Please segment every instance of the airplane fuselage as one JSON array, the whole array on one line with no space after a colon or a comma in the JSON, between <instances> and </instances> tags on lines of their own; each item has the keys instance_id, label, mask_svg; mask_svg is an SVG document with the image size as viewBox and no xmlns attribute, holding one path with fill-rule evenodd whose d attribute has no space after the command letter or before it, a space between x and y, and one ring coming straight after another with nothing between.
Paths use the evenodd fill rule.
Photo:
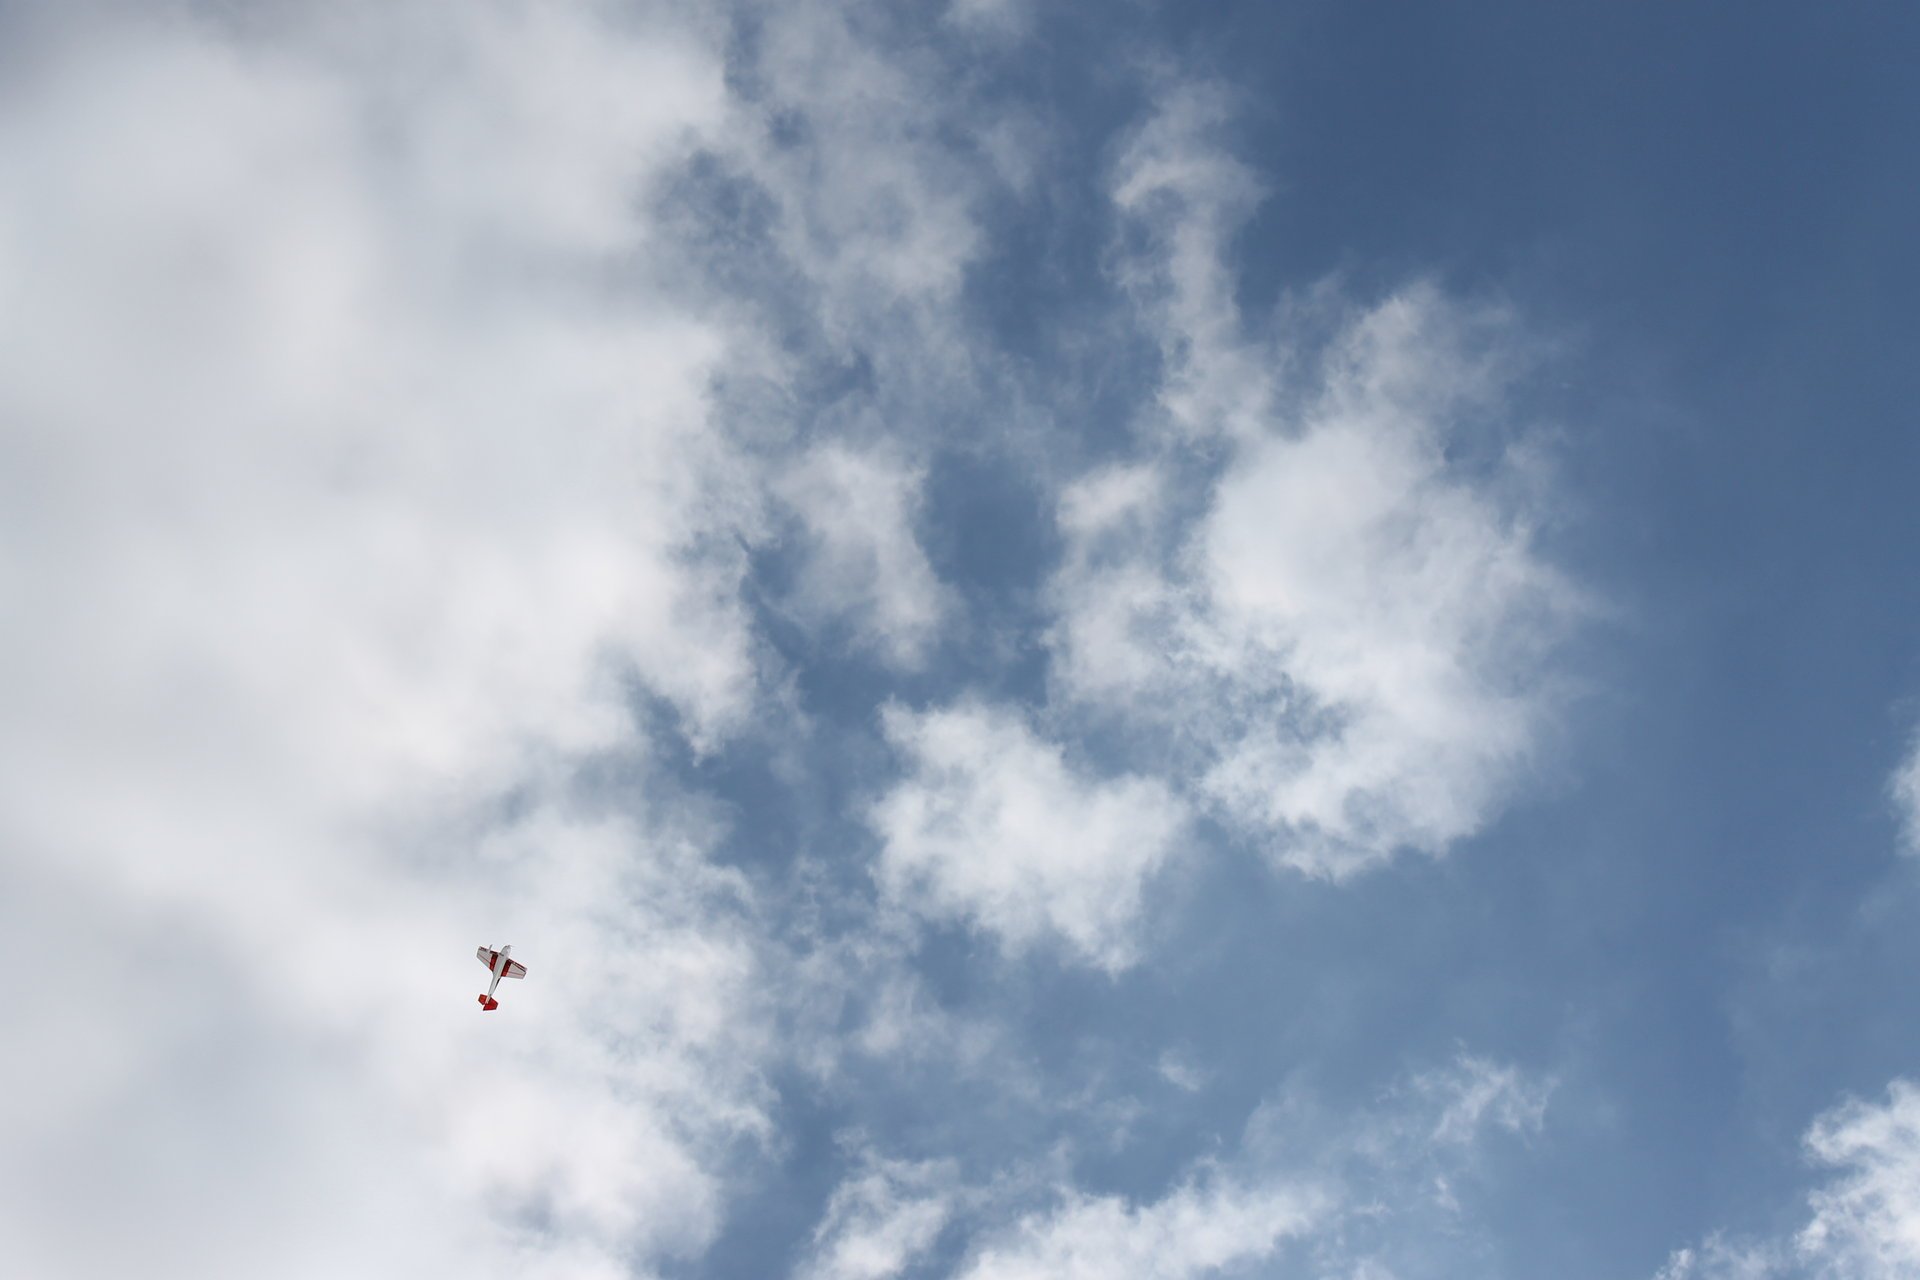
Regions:
<instances>
[{"instance_id":1,"label":"airplane fuselage","mask_svg":"<svg viewBox=\"0 0 1920 1280\"><path fill-rule=\"evenodd\" d=\"M497 1010L498 1002L493 996L502 978L511 975L510 944L494 952L483 946L480 950L479 956L490 968L491 980L487 991L478 998L483 1011Z\"/></svg>"}]
</instances>

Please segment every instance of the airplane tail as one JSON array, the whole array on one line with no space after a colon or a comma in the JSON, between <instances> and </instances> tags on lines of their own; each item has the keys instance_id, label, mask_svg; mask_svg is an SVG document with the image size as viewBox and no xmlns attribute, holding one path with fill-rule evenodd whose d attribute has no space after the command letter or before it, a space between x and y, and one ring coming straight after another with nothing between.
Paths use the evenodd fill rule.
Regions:
<instances>
[{"instance_id":1,"label":"airplane tail","mask_svg":"<svg viewBox=\"0 0 1920 1280\"><path fill-rule=\"evenodd\" d=\"M483 1011L490 1011L498 1008L498 1000L487 995L482 994L479 998Z\"/></svg>"}]
</instances>

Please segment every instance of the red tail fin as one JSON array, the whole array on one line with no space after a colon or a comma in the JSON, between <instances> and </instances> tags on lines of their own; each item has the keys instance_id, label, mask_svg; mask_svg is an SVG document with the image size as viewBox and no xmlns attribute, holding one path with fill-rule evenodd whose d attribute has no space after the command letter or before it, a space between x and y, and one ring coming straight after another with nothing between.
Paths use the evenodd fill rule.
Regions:
<instances>
[{"instance_id":1,"label":"red tail fin","mask_svg":"<svg viewBox=\"0 0 1920 1280\"><path fill-rule=\"evenodd\" d=\"M478 998L484 1012L497 1009L498 1005L498 1000L490 997L483 994Z\"/></svg>"}]
</instances>

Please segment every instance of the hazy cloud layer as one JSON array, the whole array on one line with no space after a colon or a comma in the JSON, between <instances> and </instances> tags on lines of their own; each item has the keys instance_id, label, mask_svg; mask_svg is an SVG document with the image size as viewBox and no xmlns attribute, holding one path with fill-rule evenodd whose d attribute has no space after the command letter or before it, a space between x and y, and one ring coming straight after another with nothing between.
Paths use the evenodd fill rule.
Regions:
<instances>
[{"instance_id":1,"label":"hazy cloud layer","mask_svg":"<svg viewBox=\"0 0 1920 1280\"><path fill-rule=\"evenodd\" d=\"M8 850L6 926L48 971L15 1025L50 1052L11 1065L5 1177L16 1263L40 1274L339 1274L620 1274L701 1253L725 1219L733 1165L774 1137L763 1063L833 1056L773 1041L766 920L748 881L709 860L726 827L656 765L662 752L718 753L750 727L776 669L742 600L750 549L798 518L805 617L846 621L855 644L901 666L919 662L948 601L911 536L920 472L870 441L805 445L805 381L857 335L890 332L912 353L972 252L971 194L1018 158L1018 130L950 149L915 65L834 5L737 15L507 3L133 16L104 7L17 29L36 44L0 126L0 276L9 287L4 437L7 709L0 825ZM675 210L702 165L735 174L772 207L771 255L751 278L697 272L711 246ZM469 955L486 939L533 941L530 980L503 993L522 1032L503 1041L447 993L484 980ZM728 59L734 16L757 31L750 69ZM797 307L811 339L784 344L767 315ZM87 1229L102 1196L115 1199L113 1232Z\"/></svg>"},{"instance_id":2,"label":"hazy cloud layer","mask_svg":"<svg viewBox=\"0 0 1920 1280\"><path fill-rule=\"evenodd\" d=\"M1599 601L1554 536L1566 483L1531 405L1551 326L1475 286L1294 279L1261 220L1292 181L1247 134L1263 104L1185 66L1154 5L1101 15L1025 0L397 4L74 5L0 23L0 923L14 977L0 1078L0 1265L28 1276L794 1276L798 1280L1311 1274L1354 1280L1515 1274L1516 1164L1565 1169L1635 1113L1631 1067L1594 1049L1645 996L1696 1060L1714 1060L1699 964L1659 928L1730 892L1592 875L1619 832L1595 820L1501 857L1357 874L1487 837L1568 734L1573 651ZM1841 1103L1812 1122L1789 1232L1708 1238L1670 1256L1663 1280L1920 1273L1920 1092L1901 1076L1883 1099ZM512 942L531 970L482 1018L478 943ZM1642 939L1657 974L1571 980L1620 935ZM1920 849L1920 752L1888 784L1909 845ZM1765 933L1758 888L1725 934Z\"/></svg>"},{"instance_id":3,"label":"hazy cloud layer","mask_svg":"<svg viewBox=\"0 0 1920 1280\"><path fill-rule=\"evenodd\" d=\"M284 12L232 29L213 18L123 19L49 36L0 129L0 276L7 279L5 428L8 715L0 735L10 931L37 952L43 979L15 1025L54 1052L14 1063L5 1168L14 1266L35 1274L626 1274L633 1261L699 1250L718 1227L730 1152L766 1133L754 915L744 886L704 862L713 829L666 798L641 814L574 797L570 763L610 751L649 771L632 704L640 686L705 749L737 730L756 695L756 657L735 589L745 562L724 536L747 516L740 462L709 416L705 390L729 343L714 323L608 284L651 251L635 202L726 118L720 51L670 16L616 30L592 7L492 5ZM532 967L576 980L507 994L524 1034L501 1041L448 994L479 982L473 944L517 926L541 938ZM74 1076L63 1043L95 1064Z\"/></svg>"}]
</instances>

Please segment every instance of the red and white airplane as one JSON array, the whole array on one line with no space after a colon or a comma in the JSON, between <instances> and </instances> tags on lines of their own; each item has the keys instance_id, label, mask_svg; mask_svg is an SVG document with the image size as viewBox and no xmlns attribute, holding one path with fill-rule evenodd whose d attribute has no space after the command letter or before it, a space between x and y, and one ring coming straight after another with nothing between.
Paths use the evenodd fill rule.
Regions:
<instances>
[{"instance_id":1,"label":"red and white airplane","mask_svg":"<svg viewBox=\"0 0 1920 1280\"><path fill-rule=\"evenodd\" d=\"M502 977L523 978L528 971L523 964L509 959L510 945L503 945L497 952L482 944L477 950L477 958L489 967L493 977L487 992L478 998L484 1012L497 1009L498 1001L492 996Z\"/></svg>"}]
</instances>

